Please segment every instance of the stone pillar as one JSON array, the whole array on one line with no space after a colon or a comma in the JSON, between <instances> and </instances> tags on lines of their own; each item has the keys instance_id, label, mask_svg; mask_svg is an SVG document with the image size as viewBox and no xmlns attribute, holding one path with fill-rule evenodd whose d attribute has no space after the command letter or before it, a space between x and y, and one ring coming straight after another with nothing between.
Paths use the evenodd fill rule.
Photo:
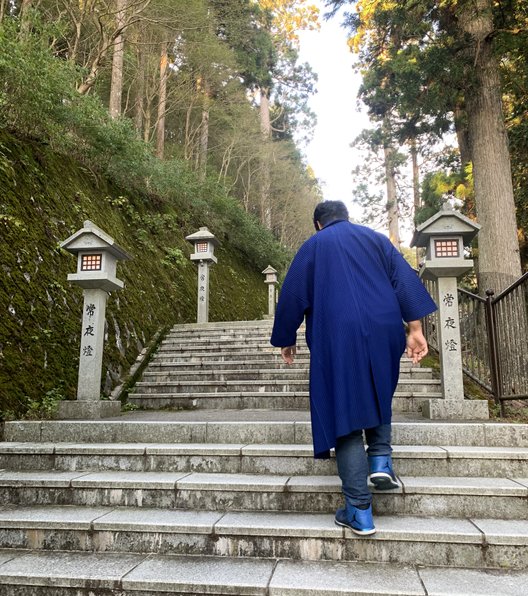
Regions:
<instances>
[{"instance_id":1,"label":"stone pillar","mask_svg":"<svg viewBox=\"0 0 528 596\"><path fill-rule=\"evenodd\" d=\"M457 285L457 279L453 277L440 277L437 281L438 294L437 298L438 312L438 345L440 356L440 365L443 394L445 400L463 400L464 396L462 362L460 328Z\"/></svg>"},{"instance_id":2,"label":"stone pillar","mask_svg":"<svg viewBox=\"0 0 528 596\"><path fill-rule=\"evenodd\" d=\"M275 314L276 300L276 292L274 283L270 283L268 286L268 317L273 318Z\"/></svg>"},{"instance_id":3,"label":"stone pillar","mask_svg":"<svg viewBox=\"0 0 528 596\"><path fill-rule=\"evenodd\" d=\"M100 388L101 384L103 351L105 328L105 315L108 293L100 289L85 289L83 292L84 298L78 382L77 400L85 400L96 401L100 400Z\"/></svg>"},{"instance_id":4,"label":"stone pillar","mask_svg":"<svg viewBox=\"0 0 528 596\"><path fill-rule=\"evenodd\" d=\"M433 398L423 403L422 412L425 418L434 419L489 419L488 402L485 400L468 400L464 399L463 372L457 282L457 277L438 277L436 302L438 306L438 327L437 331L443 399Z\"/></svg>"},{"instance_id":5,"label":"stone pillar","mask_svg":"<svg viewBox=\"0 0 528 596\"><path fill-rule=\"evenodd\" d=\"M425 417L431 419L489 419L488 402L485 400L466 400L464 396L462 355L462 348L458 299L457 277L438 277L436 302L438 306L438 327L437 331L443 399L433 398L423 403L422 412Z\"/></svg>"},{"instance_id":6,"label":"stone pillar","mask_svg":"<svg viewBox=\"0 0 528 596\"><path fill-rule=\"evenodd\" d=\"M262 272L265 276L265 280L264 283L268 285L268 315L263 318L273 319L275 315L276 301L276 291L275 287L278 281L277 278L277 271L270 265Z\"/></svg>"},{"instance_id":7,"label":"stone pillar","mask_svg":"<svg viewBox=\"0 0 528 596\"><path fill-rule=\"evenodd\" d=\"M200 261L198 265L198 291L197 314L197 323L207 323L209 319L209 262Z\"/></svg>"}]
</instances>

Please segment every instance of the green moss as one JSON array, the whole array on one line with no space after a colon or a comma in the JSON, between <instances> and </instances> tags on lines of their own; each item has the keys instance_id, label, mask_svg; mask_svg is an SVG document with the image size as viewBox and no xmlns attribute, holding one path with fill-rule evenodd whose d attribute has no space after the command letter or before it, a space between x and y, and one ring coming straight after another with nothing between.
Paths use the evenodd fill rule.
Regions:
<instances>
[{"instance_id":1,"label":"green moss","mask_svg":"<svg viewBox=\"0 0 528 596\"><path fill-rule=\"evenodd\" d=\"M169 201L156 201L149 197L124 191L68 158L54 154L49 148L33 141L19 141L4 131L0 133L0 341L0 415L4 418L24 415L58 387L66 397L73 398L76 390L82 299L82 290L67 283L67 274L76 270L75 258L58 247L59 243L81 227L84 219L90 219L108 233L133 256L133 260L119 265L118 276L125 281L125 289L112 295L108 301L107 318L108 330L103 367L103 388L107 394L129 369L140 351L158 329L178 323L194 322L196 314L196 268L188 259L191 249L184 236L207 224L223 243L217 250L219 263L212 268L210 314L211 321L261 318L267 307L267 293L260 271L274 255L261 254L259 263L249 264L242 239L237 237L236 223L226 213L227 203L220 201L217 213L213 202L207 213ZM286 255L277 253L278 267L284 264Z\"/></svg>"}]
</instances>

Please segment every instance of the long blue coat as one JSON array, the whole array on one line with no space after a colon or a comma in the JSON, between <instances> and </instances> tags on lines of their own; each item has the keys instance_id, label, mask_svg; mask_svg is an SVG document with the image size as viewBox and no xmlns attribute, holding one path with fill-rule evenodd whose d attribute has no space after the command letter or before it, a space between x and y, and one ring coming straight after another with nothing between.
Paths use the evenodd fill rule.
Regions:
<instances>
[{"instance_id":1,"label":"long blue coat","mask_svg":"<svg viewBox=\"0 0 528 596\"><path fill-rule=\"evenodd\" d=\"M270 344L279 347L296 345L296 332L306 317L306 338L311 353L310 366L310 400L314 454L315 458L327 458L337 439L353 431L390 423L392 398L398 381L400 360L406 344L403 321L417 320L436 310L436 306L416 274L386 237L365 227L339 220L330 223L304 243L293 260L282 287Z\"/></svg>"}]
</instances>

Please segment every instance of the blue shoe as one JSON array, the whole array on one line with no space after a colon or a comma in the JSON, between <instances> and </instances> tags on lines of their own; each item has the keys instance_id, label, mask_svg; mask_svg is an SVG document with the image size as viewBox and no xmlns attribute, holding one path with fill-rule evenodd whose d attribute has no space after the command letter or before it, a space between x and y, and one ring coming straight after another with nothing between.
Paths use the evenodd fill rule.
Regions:
<instances>
[{"instance_id":1,"label":"blue shoe","mask_svg":"<svg viewBox=\"0 0 528 596\"><path fill-rule=\"evenodd\" d=\"M385 455L381 456L368 456L369 474L369 480L374 485L377 490L389 490L399 488L395 475L392 468L392 460L390 455Z\"/></svg>"},{"instance_id":2,"label":"blue shoe","mask_svg":"<svg viewBox=\"0 0 528 596\"><path fill-rule=\"evenodd\" d=\"M373 521L372 512L372 505L369 505L368 509L360 509L351 505L347 505L347 507L336 510L335 523L340 526L348 527L356 534L362 536L373 535L376 531Z\"/></svg>"}]
</instances>

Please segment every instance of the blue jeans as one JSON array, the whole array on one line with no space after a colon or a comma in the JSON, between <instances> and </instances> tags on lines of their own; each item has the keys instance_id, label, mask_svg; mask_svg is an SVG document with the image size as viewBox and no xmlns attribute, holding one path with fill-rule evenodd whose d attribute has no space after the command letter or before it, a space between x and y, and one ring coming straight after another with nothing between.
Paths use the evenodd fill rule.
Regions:
<instances>
[{"instance_id":1,"label":"blue jeans","mask_svg":"<svg viewBox=\"0 0 528 596\"><path fill-rule=\"evenodd\" d=\"M369 490L367 481L368 473L368 463L367 456L391 455L392 451L391 442L391 425L387 424L364 430L367 446L366 453L364 447L362 430L354 431L348 435L338 438L335 449L338 472L342 482L342 488L346 501L355 506L368 505L372 502L372 496Z\"/></svg>"}]
</instances>

